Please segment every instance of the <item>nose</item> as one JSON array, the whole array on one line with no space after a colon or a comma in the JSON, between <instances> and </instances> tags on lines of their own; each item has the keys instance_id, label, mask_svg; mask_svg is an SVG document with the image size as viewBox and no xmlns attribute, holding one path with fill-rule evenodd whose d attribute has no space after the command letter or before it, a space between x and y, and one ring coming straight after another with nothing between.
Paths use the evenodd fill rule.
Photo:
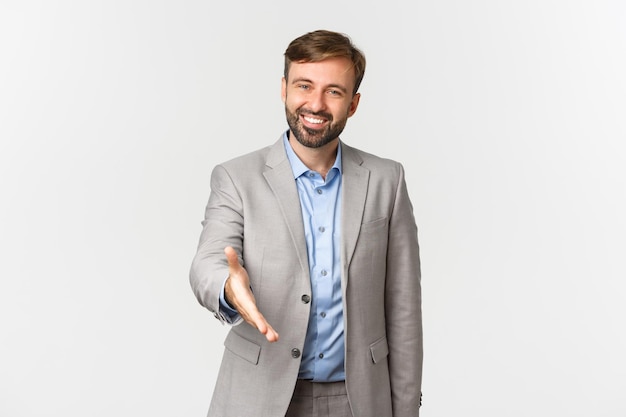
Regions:
<instances>
[{"instance_id":1,"label":"nose","mask_svg":"<svg viewBox=\"0 0 626 417\"><path fill-rule=\"evenodd\" d=\"M315 92L309 96L309 106L312 112L317 112L324 111L326 108L326 103L324 91L315 91Z\"/></svg>"}]
</instances>

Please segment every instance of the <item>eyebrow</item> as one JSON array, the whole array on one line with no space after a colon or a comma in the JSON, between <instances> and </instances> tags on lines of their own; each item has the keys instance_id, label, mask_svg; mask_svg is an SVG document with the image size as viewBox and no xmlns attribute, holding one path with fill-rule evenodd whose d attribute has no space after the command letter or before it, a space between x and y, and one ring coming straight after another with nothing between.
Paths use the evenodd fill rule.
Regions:
<instances>
[{"instance_id":1,"label":"eyebrow","mask_svg":"<svg viewBox=\"0 0 626 417\"><path fill-rule=\"evenodd\" d=\"M291 82L292 85L297 83L300 82L305 82L311 84L316 84L311 80L303 77L294 78ZM327 88L334 88L340 90L344 93L347 93L348 90L343 86L338 84L330 84L324 87Z\"/></svg>"}]
</instances>

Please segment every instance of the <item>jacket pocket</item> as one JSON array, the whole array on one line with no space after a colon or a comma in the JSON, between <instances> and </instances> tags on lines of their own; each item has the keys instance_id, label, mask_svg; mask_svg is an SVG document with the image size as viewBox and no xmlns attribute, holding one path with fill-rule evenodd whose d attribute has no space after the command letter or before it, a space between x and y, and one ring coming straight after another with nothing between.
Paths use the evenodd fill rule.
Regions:
<instances>
[{"instance_id":1,"label":"jacket pocket","mask_svg":"<svg viewBox=\"0 0 626 417\"><path fill-rule=\"evenodd\" d=\"M361 226L361 231L366 231L375 230L379 228L386 227L388 222L388 218L386 217L382 217L384 218L379 218L375 220L362 223Z\"/></svg>"},{"instance_id":2,"label":"jacket pocket","mask_svg":"<svg viewBox=\"0 0 626 417\"><path fill-rule=\"evenodd\" d=\"M389 352L387 340L386 336L379 339L375 342L370 345L370 351L373 363L378 363L383 360L385 360Z\"/></svg>"},{"instance_id":3,"label":"jacket pocket","mask_svg":"<svg viewBox=\"0 0 626 417\"><path fill-rule=\"evenodd\" d=\"M255 365L258 365L261 347L255 343L248 340L242 337L233 331L231 330L224 341L224 345L229 351L243 359Z\"/></svg>"}]
</instances>

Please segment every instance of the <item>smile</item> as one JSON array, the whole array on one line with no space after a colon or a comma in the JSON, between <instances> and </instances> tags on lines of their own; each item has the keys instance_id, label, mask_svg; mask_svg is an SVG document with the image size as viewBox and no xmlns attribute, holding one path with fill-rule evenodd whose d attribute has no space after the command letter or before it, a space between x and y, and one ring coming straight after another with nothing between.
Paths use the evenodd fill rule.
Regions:
<instances>
[{"instance_id":1,"label":"smile","mask_svg":"<svg viewBox=\"0 0 626 417\"><path fill-rule=\"evenodd\" d=\"M315 124L321 124L325 121L322 119L320 119L307 116L303 116L304 120L305 120L310 123Z\"/></svg>"}]
</instances>

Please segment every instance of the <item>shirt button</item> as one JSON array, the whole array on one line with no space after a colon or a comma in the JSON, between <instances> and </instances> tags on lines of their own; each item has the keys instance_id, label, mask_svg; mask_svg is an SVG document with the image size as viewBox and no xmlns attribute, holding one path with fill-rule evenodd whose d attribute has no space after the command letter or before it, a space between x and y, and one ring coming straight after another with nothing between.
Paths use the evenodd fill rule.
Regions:
<instances>
[{"instance_id":1,"label":"shirt button","mask_svg":"<svg viewBox=\"0 0 626 417\"><path fill-rule=\"evenodd\" d=\"M302 295L301 300L304 304L308 304L309 303L311 299L309 295L305 294L306 295Z\"/></svg>"},{"instance_id":2,"label":"shirt button","mask_svg":"<svg viewBox=\"0 0 626 417\"><path fill-rule=\"evenodd\" d=\"M325 318L326 317L326 313L324 312L323 312L320 314L322 318Z\"/></svg>"},{"instance_id":3,"label":"shirt button","mask_svg":"<svg viewBox=\"0 0 626 417\"><path fill-rule=\"evenodd\" d=\"M316 190L318 194L322 194L323 192L323 190L319 188Z\"/></svg>"},{"instance_id":4,"label":"shirt button","mask_svg":"<svg viewBox=\"0 0 626 417\"><path fill-rule=\"evenodd\" d=\"M311 173L308 174L309 177L312 178L316 175L315 174L311 172Z\"/></svg>"},{"instance_id":5,"label":"shirt button","mask_svg":"<svg viewBox=\"0 0 626 417\"><path fill-rule=\"evenodd\" d=\"M322 226L321 225L318 229L321 233L325 232L325 228Z\"/></svg>"},{"instance_id":6,"label":"shirt button","mask_svg":"<svg viewBox=\"0 0 626 417\"><path fill-rule=\"evenodd\" d=\"M326 276L327 275L327 271L326 270L322 270L321 273L322 276Z\"/></svg>"},{"instance_id":7,"label":"shirt button","mask_svg":"<svg viewBox=\"0 0 626 417\"><path fill-rule=\"evenodd\" d=\"M300 350L296 348L293 348L291 351L291 356L294 358L299 358L301 353L300 354Z\"/></svg>"},{"instance_id":8,"label":"shirt button","mask_svg":"<svg viewBox=\"0 0 626 417\"><path fill-rule=\"evenodd\" d=\"M318 357L321 359L325 358L324 357L324 354L322 353L320 353Z\"/></svg>"}]
</instances>

